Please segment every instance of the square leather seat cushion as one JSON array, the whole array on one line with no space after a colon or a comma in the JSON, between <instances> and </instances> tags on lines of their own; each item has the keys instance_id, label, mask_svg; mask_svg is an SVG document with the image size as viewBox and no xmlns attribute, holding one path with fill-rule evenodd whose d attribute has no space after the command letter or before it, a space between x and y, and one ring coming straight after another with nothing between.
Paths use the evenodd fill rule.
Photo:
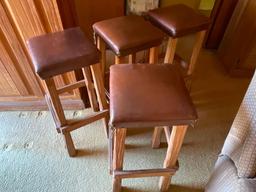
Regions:
<instances>
[{"instance_id":1,"label":"square leather seat cushion","mask_svg":"<svg viewBox=\"0 0 256 192\"><path fill-rule=\"evenodd\" d=\"M120 17L111 19L98 22L93 25L93 28L96 34L100 36L113 51L116 55L121 56L125 56L132 53L153 47L153 46L157 46L161 44L164 37L164 34L159 29L154 26L149 22L144 20L141 16L124 16Z\"/></svg>"},{"instance_id":2,"label":"square leather seat cushion","mask_svg":"<svg viewBox=\"0 0 256 192\"><path fill-rule=\"evenodd\" d=\"M84 36L83 32L78 28L74 28L63 31L44 35L31 38L27 42L30 54L36 71L39 76L44 79L57 75L70 71L94 64L99 62L99 53L97 49L92 42Z\"/></svg>"},{"instance_id":3,"label":"square leather seat cushion","mask_svg":"<svg viewBox=\"0 0 256 192\"><path fill-rule=\"evenodd\" d=\"M183 79L178 71L177 71L175 66L168 64L121 64L112 66L111 65L110 72L110 125L119 128L128 128L162 126L182 125L193 124L197 117L197 113L186 88Z\"/></svg>"},{"instance_id":4,"label":"square leather seat cushion","mask_svg":"<svg viewBox=\"0 0 256 192\"><path fill-rule=\"evenodd\" d=\"M174 5L149 11L148 14L150 21L157 26L167 33L170 36L174 37L178 37L186 35L203 30L207 29L210 23L210 22L209 18L200 14L195 10L185 5L181 4L176 4L178 5Z\"/></svg>"}]
</instances>

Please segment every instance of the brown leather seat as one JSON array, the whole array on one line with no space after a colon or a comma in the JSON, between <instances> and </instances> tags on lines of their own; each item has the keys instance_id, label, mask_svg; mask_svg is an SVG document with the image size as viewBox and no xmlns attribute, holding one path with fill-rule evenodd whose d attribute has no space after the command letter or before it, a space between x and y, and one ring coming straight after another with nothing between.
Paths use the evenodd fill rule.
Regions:
<instances>
[{"instance_id":1,"label":"brown leather seat","mask_svg":"<svg viewBox=\"0 0 256 192\"><path fill-rule=\"evenodd\" d=\"M120 65L115 65L111 66L110 71L110 124L117 128L135 128L144 127L163 126L182 125L193 124L197 118L197 114L185 85L184 81L175 66L168 64L156 64L152 65L148 64L124 64Z\"/></svg>"},{"instance_id":2,"label":"brown leather seat","mask_svg":"<svg viewBox=\"0 0 256 192\"><path fill-rule=\"evenodd\" d=\"M123 16L125 17L120 17L102 21L98 22L93 25L93 28L96 34L100 36L106 43L115 53L116 55L120 56L124 56L146 49L156 46L160 45L164 37L164 35L161 31L139 16Z\"/></svg>"},{"instance_id":3,"label":"brown leather seat","mask_svg":"<svg viewBox=\"0 0 256 192\"><path fill-rule=\"evenodd\" d=\"M174 5L149 11L148 14L150 21L157 26L167 33L169 36L176 37L184 36L185 35L199 31L207 29L210 23L210 22L209 18L198 13L198 12L191 8L185 5L181 4L176 4L178 5Z\"/></svg>"},{"instance_id":4,"label":"brown leather seat","mask_svg":"<svg viewBox=\"0 0 256 192\"><path fill-rule=\"evenodd\" d=\"M74 28L63 31L31 38L27 42L34 66L37 73L42 79L46 79L63 73L77 69L94 64L99 62L99 53L95 46L89 40L85 38L83 32L78 28Z\"/></svg>"}]
</instances>

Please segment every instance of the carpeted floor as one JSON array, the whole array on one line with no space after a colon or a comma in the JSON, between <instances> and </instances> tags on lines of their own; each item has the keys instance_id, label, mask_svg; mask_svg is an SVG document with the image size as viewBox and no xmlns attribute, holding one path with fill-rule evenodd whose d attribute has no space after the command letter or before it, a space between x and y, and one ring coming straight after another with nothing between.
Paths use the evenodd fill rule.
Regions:
<instances>
[{"instance_id":1,"label":"carpeted floor","mask_svg":"<svg viewBox=\"0 0 256 192\"><path fill-rule=\"evenodd\" d=\"M7 192L81 192L110 192L112 188L111 181L111 177L108 173L107 140L106 140L101 122L97 122L72 133L76 145L79 150L78 157L74 158L68 157L61 135L57 134L51 117L49 112L43 111L37 112L0 112L0 192ZM196 70L192 87L191 95L199 113L199 120L195 128L189 128L184 142L179 159L180 163L180 168L172 180L172 184L169 191L176 192L198 192L202 191L209 177L218 153L222 146L227 133L248 85L250 79L240 79L230 78L218 62L214 53L209 51L203 51L200 57ZM164 138L162 148L155 150L150 148L152 132L152 129L143 129L138 131L129 131L126 144L125 164L125 168L134 168L161 167L163 162L166 150ZM142 191L151 192L158 191L158 178L144 178L142 179L128 179L123 182L124 188L124 192ZM90 110L83 111L68 111L67 116L78 118L90 112Z\"/></svg>"}]
</instances>

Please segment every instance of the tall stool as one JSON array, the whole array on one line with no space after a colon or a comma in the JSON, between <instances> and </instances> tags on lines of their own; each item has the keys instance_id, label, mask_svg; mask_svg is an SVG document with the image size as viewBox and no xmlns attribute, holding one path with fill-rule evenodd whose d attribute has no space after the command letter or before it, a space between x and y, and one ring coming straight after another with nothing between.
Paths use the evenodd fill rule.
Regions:
<instances>
[{"instance_id":1,"label":"tall stool","mask_svg":"<svg viewBox=\"0 0 256 192\"><path fill-rule=\"evenodd\" d=\"M207 29L210 23L209 18L200 14L193 9L185 5L181 4L176 4L178 5L174 5L149 11L148 14L149 20L155 25L161 29L168 34L169 38L165 57L164 62L167 63L173 63L173 59L174 59L177 42L179 37L185 36L191 34L196 33L196 38L191 57L187 67L187 75L192 75L198 56L200 52Z\"/></svg>"},{"instance_id":2,"label":"tall stool","mask_svg":"<svg viewBox=\"0 0 256 192\"><path fill-rule=\"evenodd\" d=\"M100 55L97 49L89 40L85 38L83 32L78 28L74 28L63 31L35 37L28 40L28 46L35 70L38 75L45 83L47 89L45 97L46 101L54 119L56 127L58 132L63 134L64 136L68 152L70 156L76 156L76 151L70 132L98 120L103 119L108 122L109 117L108 108L108 104L105 97L104 88L99 61ZM86 86L88 92L90 103L94 110L96 110L99 104L100 111L83 119L79 120L68 121L65 117L59 96L61 94L77 88L83 87ZM83 69L84 79L57 89L53 77L77 69ZM105 128L107 133L107 123Z\"/></svg>"},{"instance_id":3,"label":"tall stool","mask_svg":"<svg viewBox=\"0 0 256 192\"><path fill-rule=\"evenodd\" d=\"M164 63L173 63L174 58L177 44L178 38L191 34L196 33L196 37L189 63L186 64L185 77L188 81L186 83L189 90L191 86L191 76L193 73L203 42L207 29L210 23L209 18L200 14L193 9L185 5L181 4L176 4L178 5L174 5L149 11L147 14L149 19L153 24L161 29L169 36L166 53L164 59ZM153 148L158 148L160 145L161 136L163 129L159 128L154 130L152 145Z\"/></svg>"},{"instance_id":4,"label":"tall stool","mask_svg":"<svg viewBox=\"0 0 256 192\"><path fill-rule=\"evenodd\" d=\"M129 56L129 63L135 63L136 57L136 53L143 50L150 49L149 59L151 63L157 63L158 55L158 47L162 42L164 37L164 33L163 33L149 22L144 20L141 16L125 16L111 19L98 22L93 25L93 27L97 40L97 45L102 54L102 58L103 72L105 68L106 56L106 46L110 47L110 49L114 52L115 56L115 64L125 63L125 56Z\"/></svg>"},{"instance_id":5,"label":"tall stool","mask_svg":"<svg viewBox=\"0 0 256 192\"><path fill-rule=\"evenodd\" d=\"M121 65L114 65L110 67L110 140L111 138L110 152L111 168L113 176L113 192L120 192L122 179L129 178L149 177L154 176L160 176L160 190L165 191L168 189L171 176L175 173L178 168L177 158L187 129L189 125L193 125L197 118L197 114L185 85L184 80L174 65L164 64L145 65L143 64L125 64ZM168 147L163 167L158 169L130 170L123 170L123 162L124 156L126 131L131 128L154 127L157 126L164 126L168 143ZM172 126L172 131L169 130Z\"/></svg>"}]
</instances>

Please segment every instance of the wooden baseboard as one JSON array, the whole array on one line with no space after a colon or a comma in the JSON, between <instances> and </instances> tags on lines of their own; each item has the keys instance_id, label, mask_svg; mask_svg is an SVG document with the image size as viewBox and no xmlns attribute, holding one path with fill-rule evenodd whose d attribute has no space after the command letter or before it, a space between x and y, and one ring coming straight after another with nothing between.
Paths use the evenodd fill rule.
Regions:
<instances>
[{"instance_id":1,"label":"wooden baseboard","mask_svg":"<svg viewBox=\"0 0 256 192\"><path fill-rule=\"evenodd\" d=\"M0 111L33 111L44 110L48 110L48 108L45 100L43 98L41 99L33 100L23 101L25 100L9 101L0 101ZM83 103L82 100L76 99L64 99L66 100L62 100L62 103L64 110L76 110L83 109L85 108Z\"/></svg>"}]
</instances>

